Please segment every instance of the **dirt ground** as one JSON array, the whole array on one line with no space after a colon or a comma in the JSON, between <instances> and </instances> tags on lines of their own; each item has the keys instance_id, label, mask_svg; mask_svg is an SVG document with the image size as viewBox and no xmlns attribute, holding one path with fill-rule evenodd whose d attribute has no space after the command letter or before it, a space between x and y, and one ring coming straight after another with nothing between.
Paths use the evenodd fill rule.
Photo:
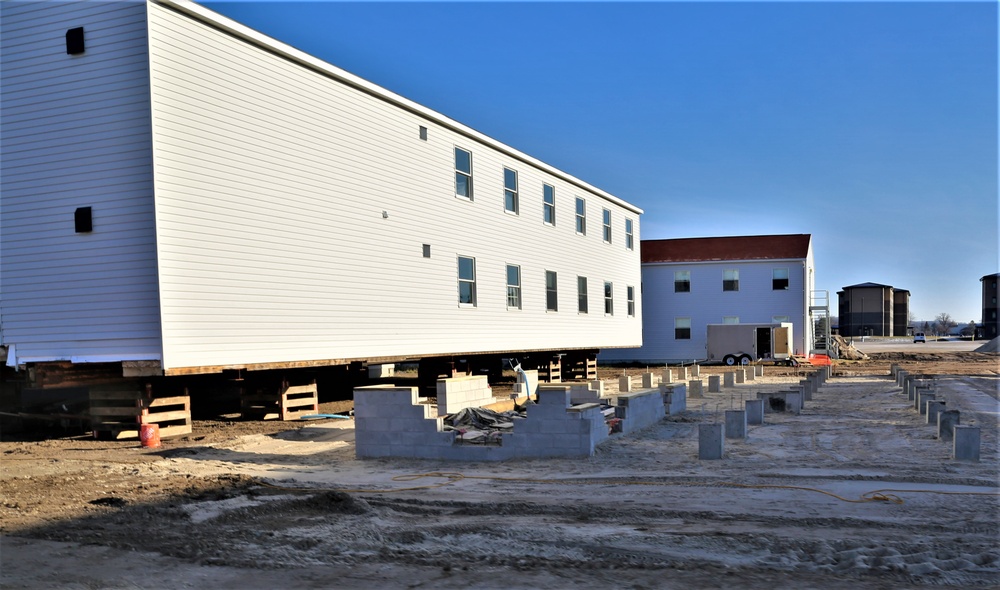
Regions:
<instances>
[{"instance_id":1,"label":"dirt ground","mask_svg":"<svg viewBox=\"0 0 1000 590\"><path fill-rule=\"evenodd\" d=\"M728 439L723 460L698 461L697 424L721 420L720 413L763 391L799 381L801 370L767 367L763 378L688 402L688 411L632 436L614 436L586 460L531 460L490 464L388 459L358 461L354 455L352 420L246 422L229 418L195 421L193 434L166 440L160 449L142 448L137 441L98 441L84 436L8 439L0 441L0 585L4 588L574 588L840 588L1000 587L1000 462L998 458L999 357L994 353L875 353L869 361L843 363L799 415L771 413L742 440ZM956 461L888 375L892 361L911 371L934 377L939 398L961 413L961 422L982 427L981 461ZM601 368L611 394L622 371L635 375L646 368ZM343 411L348 401L324 405L323 412Z\"/></svg>"}]
</instances>

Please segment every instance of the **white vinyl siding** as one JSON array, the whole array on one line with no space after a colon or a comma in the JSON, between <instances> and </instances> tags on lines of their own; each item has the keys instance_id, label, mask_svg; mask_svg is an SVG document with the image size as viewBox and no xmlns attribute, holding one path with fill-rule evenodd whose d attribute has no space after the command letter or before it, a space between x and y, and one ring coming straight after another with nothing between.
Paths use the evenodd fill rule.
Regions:
<instances>
[{"instance_id":1,"label":"white vinyl siding","mask_svg":"<svg viewBox=\"0 0 1000 590\"><path fill-rule=\"evenodd\" d=\"M642 342L639 326L622 318L546 313L545 270L572 277L598 269L611 280L639 284L639 252L601 247L601 240L579 239L572 224L560 228L526 221L544 218L541 187L553 186L555 207L572 211L574 192L611 209L617 217L640 212L479 136L455 123L423 116L419 110L391 103L374 90L362 90L175 11L149 5L158 256L162 297L165 364L169 367L222 366L290 361L502 351L637 346ZM503 195L503 175L498 173L516 155L519 186L532 188L531 198L520 200L523 216L507 215L488 195ZM456 256L476 258L476 313L455 305ZM472 153L476 200L454 199L456 145ZM508 314L504 270L508 259L530 261L521 264L523 311ZM420 124L429 128L428 140L422 142L413 129ZM422 256L422 244L431 245L433 256Z\"/></svg>"},{"instance_id":2,"label":"white vinyl siding","mask_svg":"<svg viewBox=\"0 0 1000 590\"><path fill-rule=\"evenodd\" d=\"M740 323L769 323L778 317L787 316L793 325L793 342L797 353L803 353L811 339L805 295L813 289L812 276L813 263L811 255L806 259L781 261L781 268L789 268L789 288L776 291L772 289L772 269L776 267L776 261L730 261L655 263L643 264L639 302L642 303L643 344L641 348L604 351L600 354L601 361L674 362L706 359L707 325L723 323L723 316L737 316ZM724 292L719 285L724 269L739 270L740 288L739 292ZM676 292L677 280L688 281L690 291ZM680 338L686 332L688 337Z\"/></svg>"},{"instance_id":3,"label":"white vinyl siding","mask_svg":"<svg viewBox=\"0 0 1000 590\"><path fill-rule=\"evenodd\" d=\"M13 346L19 363L64 360L80 362L159 359L161 346L154 230L150 116L145 4L112 2L0 2L0 48L2 81L0 213L0 343ZM74 211L81 206L93 208L93 232L77 234L74 228ZM66 30L84 27L85 53L66 55Z\"/></svg>"}]
</instances>

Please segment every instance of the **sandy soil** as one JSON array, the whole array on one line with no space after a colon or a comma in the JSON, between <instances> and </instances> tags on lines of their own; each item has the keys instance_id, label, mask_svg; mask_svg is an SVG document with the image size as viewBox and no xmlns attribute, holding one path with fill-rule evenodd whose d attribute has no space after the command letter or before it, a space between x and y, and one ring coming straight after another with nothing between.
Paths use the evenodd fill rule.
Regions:
<instances>
[{"instance_id":1,"label":"sandy soil","mask_svg":"<svg viewBox=\"0 0 1000 590\"><path fill-rule=\"evenodd\" d=\"M719 413L762 391L800 380L799 370L767 368L766 378L688 402L689 411L630 437L614 436L590 459L457 464L431 461L355 459L351 420L291 422L197 421L192 435L164 441L161 449L144 449L135 441L108 442L79 437L0 441L0 585L4 588L559 588L584 587L661 588L824 588L995 587L1000 584L1000 492L998 485L998 357L993 353L877 353L872 360L839 366L846 375L829 381L799 415L771 414L743 440L727 440L724 460L697 460L697 424L721 419ZM962 423L982 426L981 462L956 462L887 374L890 361L936 378L939 396L962 412ZM623 368L601 370L609 383Z\"/></svg>"}]
</instances>

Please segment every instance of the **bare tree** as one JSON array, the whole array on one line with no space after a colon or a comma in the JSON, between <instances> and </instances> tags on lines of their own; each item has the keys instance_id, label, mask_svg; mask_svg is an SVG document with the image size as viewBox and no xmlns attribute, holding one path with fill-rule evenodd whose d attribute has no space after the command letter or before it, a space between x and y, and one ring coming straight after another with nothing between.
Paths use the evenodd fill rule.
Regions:
<instances>
[{"instance_id":1,"label":"bare tree","mask_svg":"<svg viewBox=\"0 0 1000 590\"><path fill-rule=\"evenodd\" d=\"M951 329L957 325L948 313L942 311L935 319L934 326L938 335L947 335Z\"/></svg>"}]
</instances>

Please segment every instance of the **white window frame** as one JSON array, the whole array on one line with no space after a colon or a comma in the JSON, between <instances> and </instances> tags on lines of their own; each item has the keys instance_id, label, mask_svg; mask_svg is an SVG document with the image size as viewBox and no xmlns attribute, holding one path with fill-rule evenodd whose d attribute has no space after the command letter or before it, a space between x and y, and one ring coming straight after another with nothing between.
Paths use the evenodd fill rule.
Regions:
<instances>
[{"instance_id":1,"label":"white window frame","mask_svg":"<svg viewBox=\"0 0 1000 590\"><path fill-rule=\"evenodd\" d=\"M691 275L690 271L684 270L677 271L674 271L674 293L691 293ZM678 284L686 284L686 290L678 290Z\"/></svg>"},{"instance_id":2,"label":"white window frame","mask_svg":"<svg viewBox=\"0 0 1000 590\"><path fill-rule=\"evenodd\" d=\"M788 323L791 321L789 316L785 315L771 317L772 323Z\"/></svg>"},{"instance_id":3,"label":"white window frame","mask_svg":"<svg viewBox=\"0 0 1000 590\"><path fill-rule=\"evenodd\" d=\"M578 313L583 314L589 314L588 286L587 277L579 276L577 277L578 295Z\"/></svg>"},{"instance_id":4,"label":"white window frame","mask_svg":"<svg viewBox=\"0 0 1000 590\"><path fill-rule=\"evenodd\" d=\"M545 270L546 312L558 312L558 273L554 271ZM550 284L550 276L551 278L551 287Z\"/></svg>"},{"instance_id":5,"label":"white window frame","mask_svg":"<svg viewBox=\"0 0 1000 590\"><path fill-rule=\"evenodd\" d=\"M466 256L458 255L457 260L458 292L458 301L460 307L477 307L477 290L476 279L475 258ZM471 277L463 277L462 270L462 260L467 260L471 261ZM469 285L469 301L463 301L463 285Z\"/></svg>"},{"instance_id":6,"label":"white window frame","mask_svg":"<svg viewBox=\"0 0 1000 590\"><path fill-rule=\"evenodd\" d=\"M634 286L629 285L627 288L627 316L631 317L635 317L635 291Z\"/></svg>"},{"instance_id":7,"label":"white window frame","mask_svg":"<svg viewBox=\"0 0 1000 590\"><path fill-rule=\"evenodd\" d=\"M739 316L723 316L722 323L729 325L736 325L740 323L740 319Z\"/></svg>"},{"instance_id":8,"label":"white window frame","mask_svg":"<svg viewBox=\"0 0 1000 590\"><path fill-rule=\"evenodd\" d=\"M519 215L519 209L518 172L512 168L504 167L504 207L505 211L514 215ZM508 185L509 174L513 181L513 187Z\"/></svg>"},{"instance_id":9,"label":"white window frame","mask_svg":"<svg viewBox=\"0 0 1000 590\"><path fill-rule=\"evenodd\" d=\"M519 310L522 309L522 297L521 274L521 270L519 265L508 264L505 266L506 296L508 310L515 309ZM511 268L516 272L515 282L511 283Z\"/></svg>"},{"instance_id":10,"label":"white window frame","mask_svg":"<svg viewBox=\"0 0 1000 590\"><path fill-rule=\"evenodd\" d=\"M543 184L543 223L548 225L555 226L556 222L555 199L555 187L547 184Z\"/></svg>"},{"instance_id":11,"label":"white window frame","mask_svg":"<svg viewBox=\"0 0 1000 590\"><path fill-rule=\"evenodd\" d=\"M790 276L788 268L774 268L772 271L772 290L789 290L790 286ZM776 282L780 280L785 280L785 287L776 287ZM777 276L783 272L783 277Z\"/></svg>"},{"instance_id":12,"label":"white window frame","mask_svg":"<svg viewBox=\"0 0 1000 590\"><path fill-rule=\"evenodd\" d=\"M454 151L455 187L455 193L456 197L472 201L474 200L473 170L473 156L472 152L461 147L455 146ZM459 164L459 151L468 155L468 171L460 169ZM461 177L465 179L467 190L467 194L462 194L459 190L459 178Z\"/></svg>"},{"instance_id":13,"label":"white window frame","mask_svg":"<svg viewBox=\"0 0 1000 590\"><path fill-rule=\"evenodd\" d=\"M625 218L625 243L626 249L630 251L635 249L634 248L633 220L629 218Z\"/></svg>"},{"instance_id":14,"label":"white window frame","mask_svg":"<svg viewBox=\"0 0 1000 590\"><path fill-rule=\"evenodd\" d=\"M614 316L613 288L613 282L605 281L604 284L604 310L606 316Z\"/></svg>"},{"instance_id":15,"label":"white window frame","mask_svg":"<svg viewBox=\"0 0 1000 590\"><path fill-rule=\"evenodd\" d=\"M691 340L691 317L675 317L674 326L674 340ZM687 329L687 337L678 337L678 329Z\"/></svg>"},{"instance_id":16,"label":"white window frame","mask_svg":"<svg viewBox=\"0 0 1000 590\"><path fill-rule=\"evenodd\" d=\"M608 209L602 209L603 235L603 241L608 244L612 244L612 234L611 211Z\"/></svg>"},{"instance_id":17,"label":"white window frame","mask_svg":"<svg viewBox=\"0 0 1000 590\"><path fill-rule=\"evenodd\" d=\"M723 291L728 292L739 292L739 269L725 269L723 272ZM726 288L731 286L735 288Z\"/></svg>"},{"instance_id":18,"label":"white window frame","mask_svg":"<svg viewBox=\"0 0 1000 590\"><path fill-rule=\"evenodd\" d=\"M576 222L576 233L579 235L586 235L586 200L580 197L576 197L576 206L575 210Z\"/></svg>"}]
</instances>

